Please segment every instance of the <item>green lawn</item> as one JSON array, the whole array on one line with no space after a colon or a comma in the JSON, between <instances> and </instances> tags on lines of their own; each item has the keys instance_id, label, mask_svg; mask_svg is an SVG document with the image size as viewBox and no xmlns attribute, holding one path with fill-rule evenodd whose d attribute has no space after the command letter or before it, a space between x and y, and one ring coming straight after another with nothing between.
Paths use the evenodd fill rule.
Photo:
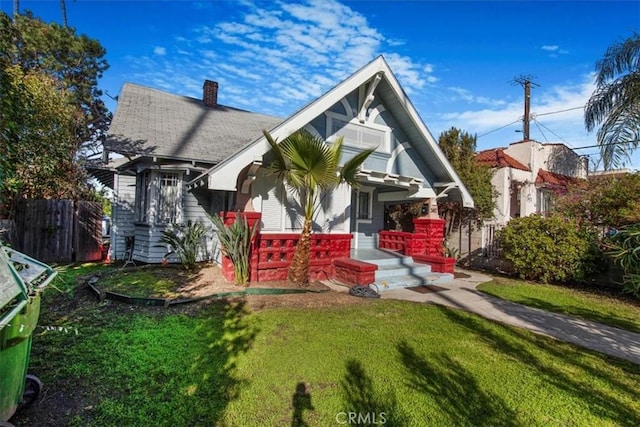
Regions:
<instances>
[{"instance_id":1,"label":"green lawn","mask_svg":"<svg viewBox=\"0 0 640 427\"><path fill-rule=\"evenodd\" d=\"M72 300L68 295L46 295L40 325L67 327L66 332L39 329L34 336L31 370L44 381L47 397L31 411L25 411L11 421L18 425L36 425L38 407L54 425L89 426L227 426L344 425L350 413L360 414L360 420L390 426L494 425L499 426L545 425L602 426L640 425L640 366L622 362L521 330L493 323L466 312L430 305L388 300L374 300L348 307L306 309L272 309L250 313L242 301L232 303L216 302L180 313L173 308L146 308L95 302L78 291Z\"/></svg>"},{"instance_id":2,"label":"green lawn","mask_svg":"<svg viewBox=\"0 0 640 427\"><path fill-rule=\"evenodd\" d=\"M574 288L528 282L520 280L496 277L491 281L479 285L477 289L488 294L507 300L550 311L571 315L625 329L636 332L640 332L640 301L626 300L596 293L587 289L582 290Z\"/></svg>"}]
</instances>

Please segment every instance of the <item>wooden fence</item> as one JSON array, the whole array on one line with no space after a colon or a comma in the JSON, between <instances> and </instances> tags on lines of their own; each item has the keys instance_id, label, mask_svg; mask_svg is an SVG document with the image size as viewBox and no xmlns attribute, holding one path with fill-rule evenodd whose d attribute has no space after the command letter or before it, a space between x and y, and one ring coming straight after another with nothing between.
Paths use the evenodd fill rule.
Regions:
<instances>
[{"instance_id":1,"label":"wooden fence","mask_svg":"<svg viewBox=\"0 0 640 427\"><path fill-rule=\"evenodd\" d=\"M17 241L14 246L20 251L43 262L52 262L61 263L74 261L79 262L97 261L101 259L102 253L102 207L100 203L95 202L64 200L28 200L19 205L16 217L16 227Z\"/></svg>"}]
</instances>

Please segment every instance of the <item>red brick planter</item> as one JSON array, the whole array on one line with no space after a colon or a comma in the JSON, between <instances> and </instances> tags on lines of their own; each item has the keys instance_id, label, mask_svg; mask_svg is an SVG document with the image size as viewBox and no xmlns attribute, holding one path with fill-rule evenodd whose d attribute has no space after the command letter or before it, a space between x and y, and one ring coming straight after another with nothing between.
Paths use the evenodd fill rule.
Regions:
<instances>
[{"instance_id":1,"label":"red brick planter","mask_svg":"<svg viewBox=\"0 0 640 427\"><path fill-rule=\"evenodd\" d=\"M341 258L333 260L333 263L335 271L334 278L343 283L354 286L357 285L361 285L365 286L375 282L375 272L378 268L377 265L349 258Z\"/></svg>"},{"instance_id":2,"label":"red brick planter","mask_svg":"<svg viewBox=\"0 0 640 427\"><path fill-rule=\"evenodd\" d=\"M454 272L455 258L445 257L434 255L414 255L413 258L415 262L430 264L432 272L445 273L449 273L453 274Z\"/></svg>"}]
</instances>

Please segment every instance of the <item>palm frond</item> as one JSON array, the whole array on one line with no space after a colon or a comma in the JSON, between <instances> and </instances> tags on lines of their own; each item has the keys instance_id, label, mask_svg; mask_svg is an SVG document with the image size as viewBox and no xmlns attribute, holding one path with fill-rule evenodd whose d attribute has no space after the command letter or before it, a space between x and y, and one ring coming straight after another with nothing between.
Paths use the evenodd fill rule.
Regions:
<instances>
[{"instance_id":1,"label":"palm frond","mask_svg":"<svg viewBox=\"0 0 640 427\"><path fill-rule=\"evenodd\" d=\"M630 155L633 150L637 149L640 142L640 107L626 109L619 107L607 118L598 132L597 139L601 149L601 153L605 169L610 169L613 167L621 166L624 161L630 159Z\"/></svg>"},{"instance_id":2,"label":"palm frond","mask_svg":"<svg viewBox=\"0 0 640 427\"><path fill-rule=\"evenodd\" d=\"M640 34L635 33L630 37L622 42L611 45L601 60L596 63L596 88L585 107L584 120L586 129L590 132L600 125L597 135L597 140L606 169L622 164L625 159L629 159L631 152L638 148L640 132Z\"/></svg>"},{"instance_id":3,"label":"palm frond","mask_svg":"<svg viewBox=\"0 0 640 427\"><path fill-rule=\"evenodd\" d=\"M620 106L624 108L631 108L640 104L640 71L638 73L627 75L607 84L605 84L597 88L589 99L585 108L585 124L587 131L591 131L611 114L613 110Z\"/></svg>"},{"instance_id":4,"label":"palm frond","mask_svg":"<svg viewBox=\"0 0 640 427\"><path fill-rule=\"evenodd\" d=\"M281 178L286 177L290 171L291 167L286 157L281 148L281 144L276 141L267 130L263 130L263 134L267 140L272 149L274 159L269 166L273 173Z\"/></svg>"},{"instance_id":5,"label":"palm frond","mask_svg":"<svg viewBox=\"0 0 640 427\"><path fill-rule=\"evenodd\" d=\"M634 33L631 37L619 43L615 43L608 48L603 58L596 63L596 70L597 72L596 83L599 87L623 72L636 72L640 71L640 34Z\"/></svg>"},{"instance_id":6,"label":"palm frond","mask_svg":"<svg viewBox=\"0 0 640 427\"><path fill-rule=\"evenodd\" d=\"M363 163L376 149L372 148L361 152L357 154L349 160L344 164L341 170L340 177L340 181L348 184L352 186L357 187L358 186L357 175L360 170Z\"/></svg>"}]
</instances>

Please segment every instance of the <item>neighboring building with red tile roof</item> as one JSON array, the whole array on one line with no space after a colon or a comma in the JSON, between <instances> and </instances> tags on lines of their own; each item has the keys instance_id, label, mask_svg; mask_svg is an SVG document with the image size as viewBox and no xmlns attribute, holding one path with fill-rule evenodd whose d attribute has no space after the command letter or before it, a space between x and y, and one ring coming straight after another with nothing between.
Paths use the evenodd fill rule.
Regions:
<instances>
[{"instance_id":1,"label":"neighboring building with red tile roof","mask_svg":"<svg viewBox=\"0 0 640 427\"><path fill-rule=\"evenodd\" d=\"M566 190L568 185L587 177L587 165L586 158L578 155L570 148L564 144L552 143L542 143L531 140L512 143L506 148L502 147L485 150L477 153L476 158L479 164L494 168L495 172L492 181L496 194L496 206L493 219L499 224L506 224L511 218L545 212L549 210L553 192Z\"/></svg>"},{"instance_id":2,"label":"neighboring building with red tile roof","mask_svg":"<svg viewBox=\"0 0 640 427\"><path fill-rule=\"evenodd\" d=\"M521 170L530 171L529 167L528 167L509 155L505 153L503 148L498 148L496 149L490 149L479 152L476 156L476 161L484 165L495 168L509 167Z\"/></svg>"},{"instance_id":3,"label":"neighboring building with red tile roof","mask_svg":"<svg viewBox=\"0 0 640 427\"><path fill-rule=\"evenodd\" d=\"M572 177L540 169L537 175L535 180L535 184L540 187L546 187L552 189L565 189L572 184L576 184L580 178Z\"/></svg>"}]
</instances>

